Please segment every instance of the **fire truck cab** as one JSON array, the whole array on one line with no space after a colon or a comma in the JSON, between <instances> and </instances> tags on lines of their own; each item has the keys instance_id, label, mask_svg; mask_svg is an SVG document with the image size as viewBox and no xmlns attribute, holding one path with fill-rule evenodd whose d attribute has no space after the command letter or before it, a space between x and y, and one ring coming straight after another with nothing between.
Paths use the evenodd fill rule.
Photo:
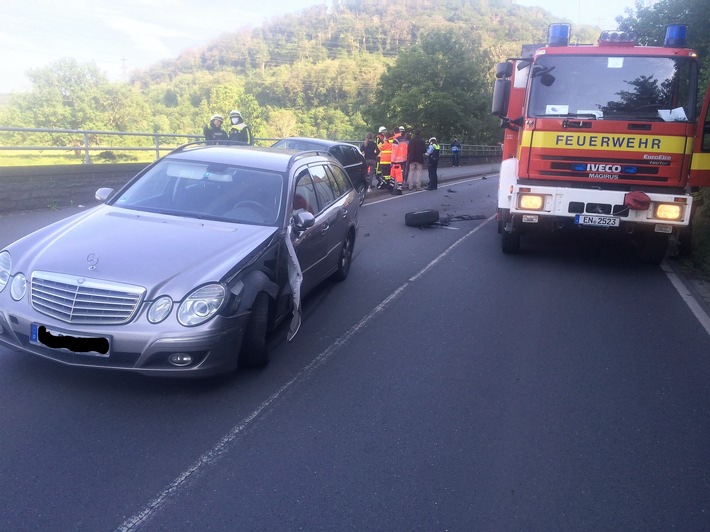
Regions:
<instances>
[{"instance_id":1,"label":"fire truck cab","mask_svg":"<svg viewBox=\"0 0 710 532\"><path fill-rule=\"evenodd\" d=\"M663 46L637 46L634 32L604 31L596 45L570 45L570 26L562 23L550 26L547 45L526 45L520 57L497 64L492 113L500 118L505 131L499 186L497 217L502 249L504 253L518 253L522 234L535 232L599 230L628 236L638 241L642 261L661 263L671 242L675 244L689 236L693 209L693 190L710 184L710 127L707 94L703 107L698 106L698 72L697 53L685 47L687 26L669 26Z\"/></svg>"}]
</instances>

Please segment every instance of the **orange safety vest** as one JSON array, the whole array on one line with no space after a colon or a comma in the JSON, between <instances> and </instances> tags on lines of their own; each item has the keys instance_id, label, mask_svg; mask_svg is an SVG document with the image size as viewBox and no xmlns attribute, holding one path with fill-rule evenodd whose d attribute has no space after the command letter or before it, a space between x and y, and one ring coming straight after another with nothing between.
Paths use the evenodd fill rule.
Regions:
<instances>
[{"instance_id":1,"label":"orange safety vest","mask_svg":"<svg viewBox=\"0 0 710 532\"><path fill-rule=\"evenodd\" d=\"M407 161L408 151L408 142L401 138L395 143L396 148L393 148L392 157L392 163L404 163Z\"/></svg>"},{"instance_id":2,"label":"orange safety vest","mask_svg":"<svg viewBox=\"0 0 710 532\"><path fill-rule=\"evenodd\" d=\"M380 165L387 164L387 165L391 164L391 159L393 147L392 139L388 139L380 145Z\"/></svg>"}]
</instances>

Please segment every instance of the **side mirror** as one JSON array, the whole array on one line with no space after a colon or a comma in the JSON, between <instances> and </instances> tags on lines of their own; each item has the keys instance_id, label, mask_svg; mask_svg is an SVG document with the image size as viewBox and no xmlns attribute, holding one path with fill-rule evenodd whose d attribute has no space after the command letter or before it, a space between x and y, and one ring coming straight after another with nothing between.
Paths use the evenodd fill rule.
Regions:
<instances>
[{"instance_id":1,"label":"side mirror","mask_svg":"<svg viewBox=\"0 0 710 532\"><path fill-rule=\"evenodd\" d=\"M315 218L313 214L307 211L301 211L293 215L293 222L294 226L297 231L303 231L311 227L315 224Z\"/></svg>"},{"instance_id":2,"label":"side mirror","mask_svg":"<svg viewBox=\"0 0 710 532\"><path fill-rule=\"evenodd\" d=\"M495 79L494 86L491 114L500 118L504 118L507 116L509 99L511 87L511 83L510 79Z\"/></svg>"},{"instance_id":3,"label":"side mirror","mask_svg":"<svg viewBox=\"0 0 710 532\"><path fill-rule=\"evenodd\" d=\"M498 79L510 78L513 73L513 63L505 61L507 62L502 62L497 64L496 67L495 77Z\"/></svg>"},{"instance_id":4,"label":"side mirror","mask_svg":"<svg viewBox=\"0 0 710 532\"><path fill-rule=\"evenodd\" d=\"M110 198L113 194L115 189L111 188L101 188L96 191L95 196L96 199L102 202L104 202Z\"/></svg>"}]
</instances>

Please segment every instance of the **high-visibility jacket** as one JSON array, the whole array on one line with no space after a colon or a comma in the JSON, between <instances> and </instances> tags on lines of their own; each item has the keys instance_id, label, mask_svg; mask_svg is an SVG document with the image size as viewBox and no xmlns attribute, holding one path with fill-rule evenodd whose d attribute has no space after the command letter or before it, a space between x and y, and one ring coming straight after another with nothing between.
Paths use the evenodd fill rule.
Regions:
<instances>
[{"instance_id":1,"label":"high-visibility jacket","mask_svg":"<svg viewBox=\"0 0 710 532\"><path fill-rule=\"evenodd\" d=\"M394 163L406 163L408 154L408 142L403 138L399 138L394 144L391 161Z\"/></svg>"},{"instance_id":2,"label":"high-visibility jacket","mask_svg":"<svg viewBox=\"0 0 710 532\"><path fill-rule=\"evenodd\" d=\"M243 123L236 124L232 126L229 132L229 140L232 140L244 142L247 144L252 145L253 143L253 138L252 133L250 128L247 124Z\"/></svg>"},{"instance_id":3,"label":"high-visibility jacket","mask_svg":"<svg viewBox=\"0 0 710 532\"><path fill-rule=\"evenodd\" d=\"M391 138L386 140L380 146L380 164L382 165L386 164L387 165L391 164L391 159L393 147L393 143Z\"/></svg>"}]
</instances>

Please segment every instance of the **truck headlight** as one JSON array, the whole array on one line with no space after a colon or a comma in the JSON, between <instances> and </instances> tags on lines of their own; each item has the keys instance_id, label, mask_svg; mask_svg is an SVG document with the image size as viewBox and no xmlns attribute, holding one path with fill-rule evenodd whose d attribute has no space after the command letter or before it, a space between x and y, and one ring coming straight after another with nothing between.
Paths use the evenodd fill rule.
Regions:
<instances>
[{"instance_id":1,"label":"truck headlight","mask_svg":"<svg viewBox=\"0 0 710 532\"><path fill-rule=\"evenodd\" d=\"M224 302L226 293L225 288L220 284L210 284L197 289L189 294L182 302L178 310L178 321L185 326L194 326L202 324L214 316L219 310Z\"/></svg>"},{"instance_id":2,"label":"truck headlight","mask_svg":"<svg viewBox=\"0 0 710 532\"><path fill-rule=\"evenodd\" d=\"M529 210L542 210L544 206L544 196L536 194L521 194L519 197L518 204L520 209Z\"/></svg>"},{"instance_id":3,"label":"truck headlight","mask_svg":"<svg viewBox=\"0 0 710 532\"><path fill-rule=\"evenodd\" d=\"M680 220L683 214L683 210L681 205L675 204L662 203L656 205L655 210L655 217L659 219L668 220Z\"/></svg>"}]
</instances>

